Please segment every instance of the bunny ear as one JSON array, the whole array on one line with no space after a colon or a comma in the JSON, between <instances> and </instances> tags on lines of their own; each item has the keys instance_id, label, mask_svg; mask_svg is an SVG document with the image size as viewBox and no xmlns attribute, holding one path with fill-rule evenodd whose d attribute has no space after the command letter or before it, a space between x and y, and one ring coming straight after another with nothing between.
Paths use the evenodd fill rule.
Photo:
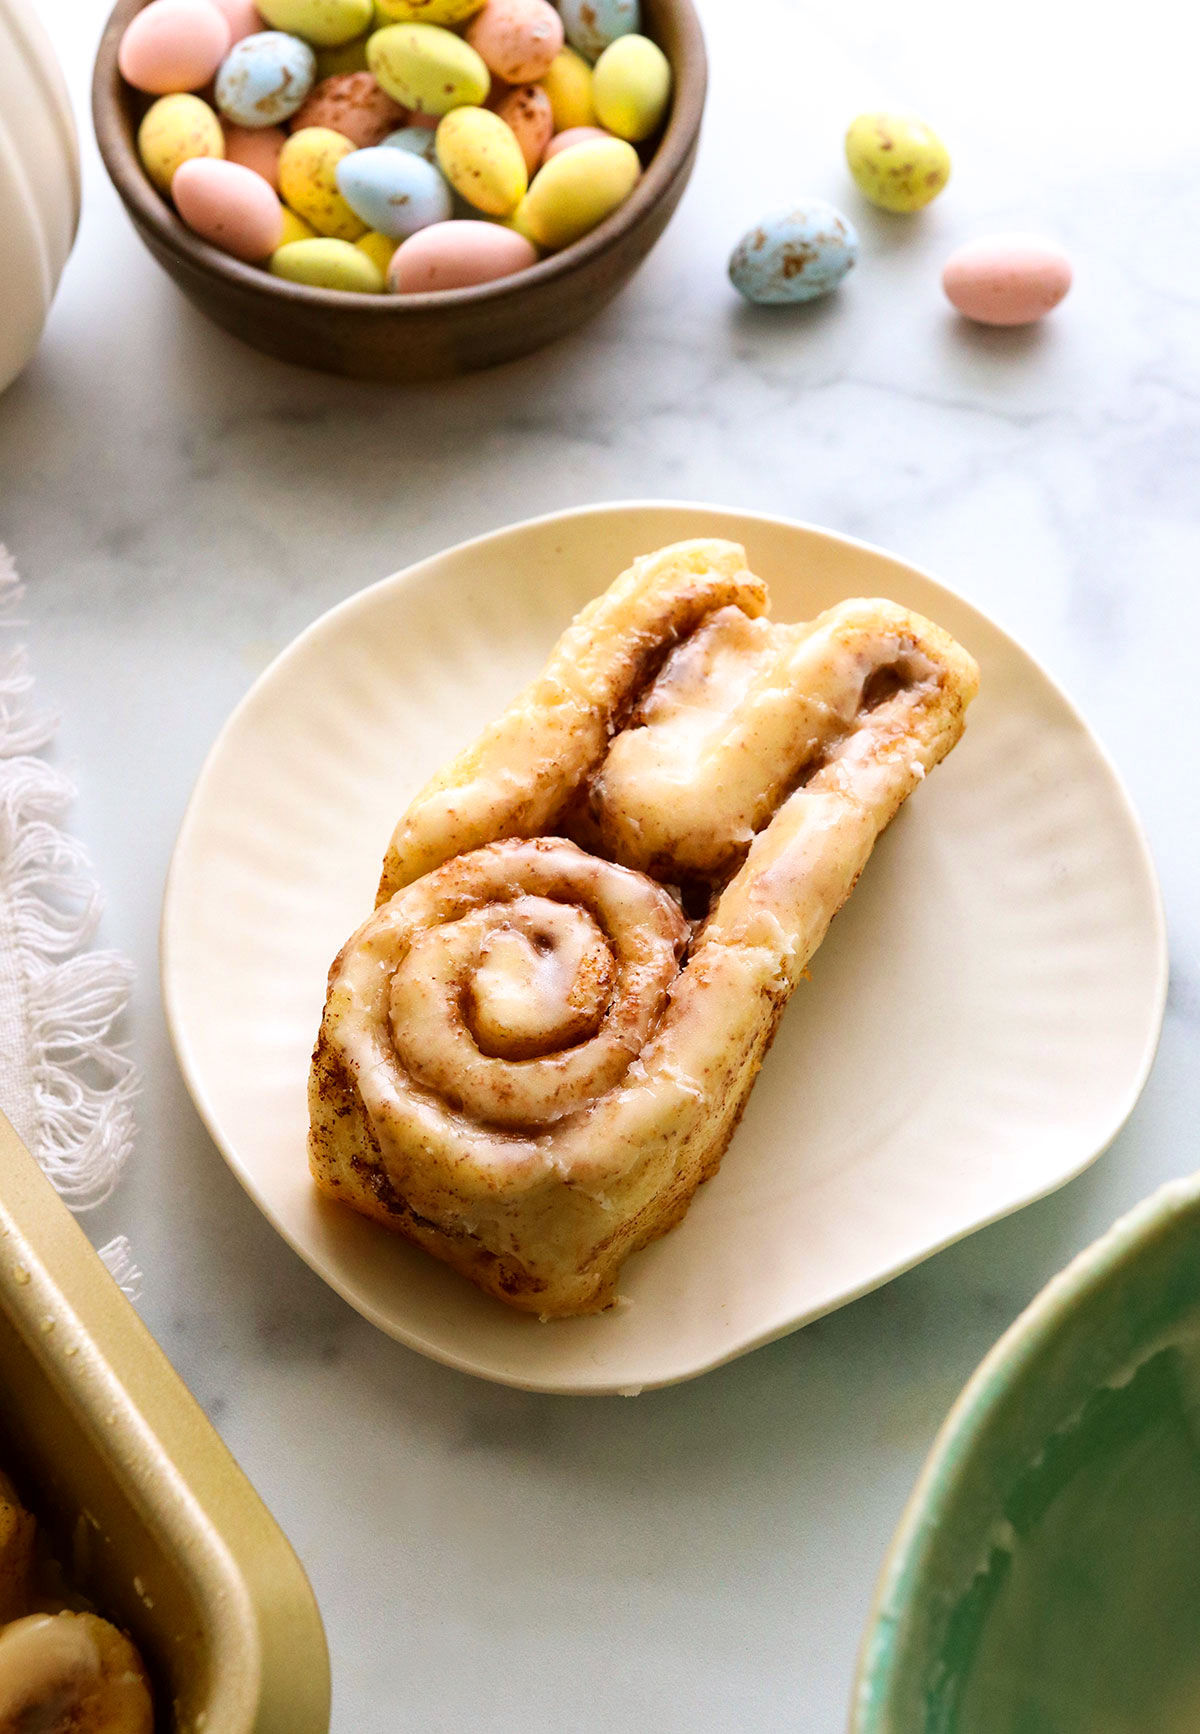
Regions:
<instances>
[{"instance_id":1,"label":"bunny ear","mask_svg":"<svg viewBox=\"0 0 1200 1734\"><path fill-rule=\"evenodd\" d=\"M671 646L690 635L713 610L732 605L747 615L760 615L767 606L766 588L748 569L742 547L716 538L680 542L638 561L578 616L556 646L544 671L491 727L421 792L401 819L385 857L377 902L454 856L508 836L538 836L554 829L556 820L605 755L609 742Z\"/></svg>"},{"instance_id":2,"label":"bunny ear","mask_svg":"<svg viewBox=\"0 0 1200 1734\"><path fill-rule=\"evenodd\" d=\"M766 593L735 544L692 541L639 561L569 627L542 674L491 729L420 796L401 821L386 862L379 906L335 961L311 1079L310 1167L320 1189L412 1239L509 1304L549 1316L596 1311L612 1303L622 1261L681 1219L698 1184L717 1168L789 996L898 806L958 740L979 676L971 657L934 625L888 601L846 601L807 625L776 625L765 619Z\"/></svg>"}]
</instances>

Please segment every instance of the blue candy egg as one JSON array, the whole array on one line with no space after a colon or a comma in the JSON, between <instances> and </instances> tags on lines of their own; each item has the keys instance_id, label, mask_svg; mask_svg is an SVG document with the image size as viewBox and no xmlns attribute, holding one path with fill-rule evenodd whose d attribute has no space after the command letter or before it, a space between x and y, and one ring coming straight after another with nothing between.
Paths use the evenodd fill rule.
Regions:
<instances>
[{"instance_id":1,"label":"blue candy egg","mask_svg":"<svg viewBox=\"0 0 1200 1734\"><path fill-rule=\"evenodd\" d=\"M730 257L728 271L733 285L747 300L759 304L797 303L815 299L834 290L857 260L858 236L851 222L827 202L813 199L806 204L761 220L740 240Z\"/></svg>"},{"instance_id":2,"label":"blue candy egg","mask_svg":"<svg viewBox=\"0 0 1200 1734\"><path fill-rule=\"evenodd\" d=\"M336 172L338 188L345 202L369 228L399 241L430 225L450 219L453 206L451 191L441 172L422 158L406 150L379 145L351 152L338 163Z\"/></svg>"},{"instance_id":3,"label":"blue candy egg","mask_svg":"<svg viewBox=\"0 0 1200 1734\"><path fill-rule=\"evenodd\" d=\"M408 126L393 131L380 141L378 148L391 148L403 150L420 157L433 166L437 166L436 145L436 129L413 126Z\"/></svg>"},{"instance_id":4,"label":"blue candy egg","mask_svg":"<svg viewBox=\"0 0 1200 1734\"><path fill-rule=\"evenodd\" d=\"M299 109L312 87L316 74L316 60L312 49L297 37L280 31L264 31L243 38L234 45L216 74L215 95L218 110L233 123L250 129L280 124Z\"/></svg>"},{"instance_id":5,"label":"blue candy egg","mask_svg":"<svg viewBox=\"0 0 1200 1734\"><path fill-rule=\"evenodd\" d=\"M623 35L641 32L640 0L560 0L559 8L568 42L589 61L594 61L614 40Z\"/></svg>"}]
</instances>

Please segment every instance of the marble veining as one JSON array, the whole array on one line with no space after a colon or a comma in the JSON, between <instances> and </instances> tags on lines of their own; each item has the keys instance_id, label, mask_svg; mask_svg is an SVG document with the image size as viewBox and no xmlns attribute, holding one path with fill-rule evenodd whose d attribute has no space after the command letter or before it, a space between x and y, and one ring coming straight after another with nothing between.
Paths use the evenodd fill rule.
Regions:
<instances>
[{"instance_id":1,"label":"marble veining","mask_svg":"<svg viewBox=\"0 0 1200 1734\"><path fill-rule=\"evenodd\" d=\"M1190 766L1200 722L1193 649L1200 629L1200 242L1195 221L1197 12L1168 0L1148 0L1117 30L1062 0L1011 0L1000 20L949 0L902 12L880 0L821 10L796 0L703 0L713 84L698 169L677 218L629 291L587 330L548 353L486 376L408 392L304 375L243 350L188 309L133 236L91 146L85 91L104 0L63 0L46 12L85 131L85 220L37 361L0 402L0 530L28 580L27 635L44 697L62 712L60 755L82 785L75 819L110 893L104 938L134 955L140 971L131 1032L146 1079L135 1168L89 1231L129 1233L146 1274L142 1311L298 1546L324 1608L336 1671L335 1734L660 1730L665 1734L839 1734L876 1568L937 1424L983 1351L1056 1267L1159 1181L1194 1168L1200 1080L1192 1055L1200 994L1199 783ZM1070 690L1112 752L1143 814L1164 882L1177 977L1159 1060L1142 1103L1110 1153L1076 1183L823 1322L691 1385L628 1402L526 1396L459 1377L388 1342L326 1290L267 1227L214 1152L178 1080L155 986L162 875L192 780L220 723L270 656L322 609L401 564L510 520L586 501L651 494L792 514L890 546L960 589L1020 636ZM835 299L792 311L744 308L723 278L728 248L758 215L809 193L843 204L862 232L862 260ZM980 332L950 315L936 282L942 259L959 242L1001 226L1045 229L1073 252L1077 287L1052 321L1031 332ZM840 162L840 134L855 111L887 101L912 107L940 128L955 158L949 191L915 224L863 208Z\"/></svg>"}]
</instances>

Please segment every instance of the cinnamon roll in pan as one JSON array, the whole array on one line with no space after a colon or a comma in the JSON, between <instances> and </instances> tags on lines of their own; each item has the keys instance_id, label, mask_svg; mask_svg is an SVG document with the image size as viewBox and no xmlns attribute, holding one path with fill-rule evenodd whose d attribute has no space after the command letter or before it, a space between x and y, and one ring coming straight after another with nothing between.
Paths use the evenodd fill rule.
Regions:
<instances>
[{"instance_id":1,"label":"cinnamon roll in pan","mask_svg":"<svg viewBox=\"0 0 1200 1734\"><path fill-rule=\"evenodd\" d=\"M886 826L918 783L956 744L979 680L974 660L938 626L885 600L848 600L804 625L771 622L766 590L735 543L697 539L640 559L570 624L541 675L481 737L418 795L400 821L385 858L377 908L335 959L310 1079L310 1168L322 1191L403 1234L508 1304L547 1317L595 1312L612 1305L623 1260L681 1220L698 1185L717 1170L787 1001Z\"/></svg>"}]
</instances>

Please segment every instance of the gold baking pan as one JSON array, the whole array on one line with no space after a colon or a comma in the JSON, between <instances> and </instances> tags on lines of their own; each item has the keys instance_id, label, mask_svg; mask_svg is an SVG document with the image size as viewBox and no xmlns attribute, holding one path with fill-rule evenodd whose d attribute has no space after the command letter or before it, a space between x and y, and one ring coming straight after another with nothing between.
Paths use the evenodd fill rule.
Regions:
<instances>
[{"instance_id":1,"label":"gold baking pan","mask_svg":"<svg viewBox=\"0 0 1200 1734\"><path fill-rule=\"evenodd\" d=\"M288 1542L7 1121L0 1115L0 1460L49 1532L72 1581L136 1640L154 1679L159 1730L173 1734L328 1734L329 1670L323 1627L311 1588Z\"/></svg>"}]
</instances>

